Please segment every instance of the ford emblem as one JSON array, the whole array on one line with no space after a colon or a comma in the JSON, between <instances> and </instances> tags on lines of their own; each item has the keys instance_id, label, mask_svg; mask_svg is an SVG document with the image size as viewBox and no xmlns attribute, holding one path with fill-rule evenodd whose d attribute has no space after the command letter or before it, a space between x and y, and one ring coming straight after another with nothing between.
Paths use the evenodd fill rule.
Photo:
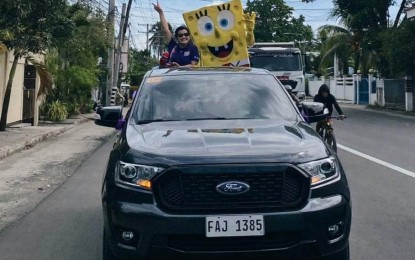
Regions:
<instances>
[{"instance_id":1,"label":"ford emblem","mask_svg":"<svg viewBox=\"0 0 415 260\"><path fill-rule=\"evenodd\" d=\"M250 190L250 186L246 183L238 181L227 181L229 182L224 182L217 185L216 190L220 193L228 195L233 195L233 194L237 195L238 194L242 194Z\"/></svg>"}]
</instances>

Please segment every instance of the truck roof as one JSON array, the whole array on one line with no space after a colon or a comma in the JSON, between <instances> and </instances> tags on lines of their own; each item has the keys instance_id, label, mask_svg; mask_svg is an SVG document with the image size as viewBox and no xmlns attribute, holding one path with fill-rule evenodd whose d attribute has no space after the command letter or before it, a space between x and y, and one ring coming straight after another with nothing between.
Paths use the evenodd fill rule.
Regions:
<instances>
[{"instance_id":1,"label":"truck roof","mask_svg":"<svg viewBox=\"0 0 415 260\"><path fill-rule=\"evenodd\" d=\"M296 48L293 42L263 42L261 43L256 43L250 48L249 48L248 52L257 54L258 53L276 52L297 53L301 53L300 49Z\"/></svg>"},{"instance_id":2,"label":"truck roof","mask_svg":"<svg viewBox=\"0 0 415 260\"><path fill-rule=\"evenodd\" d=\"M295 46L294 42L258 42L260 43L256 43L251 47L254 48L271 47L291 48L295 48Z\"/></svg>"}]
</instances>

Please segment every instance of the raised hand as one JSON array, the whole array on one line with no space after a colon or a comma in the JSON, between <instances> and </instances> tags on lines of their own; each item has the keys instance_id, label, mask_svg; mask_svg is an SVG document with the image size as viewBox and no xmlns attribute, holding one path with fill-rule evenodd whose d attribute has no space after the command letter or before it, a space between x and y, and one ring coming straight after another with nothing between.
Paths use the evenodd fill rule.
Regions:
<instances>
[{"instance_id":1,"label":"raised hand","mask_svg":"<svg viewBox=\"0 0 415 260\"><path fill-rule=\"evenodd\" d=\"M154 8L159 14L162 13L163 13L163 11L158 1L157 0L157 4L152 3L154 7Z\"/></svg>"},{"instance_id":2,"label":"raised hand","mask_svg":"<svg viewBox=\"0 0 415 260\"><path fill-rule=\"evenodd\" d=\"M245 25L247 30L249 31L253 31L254 30L256 14L255 12L251 12L251 13L248 12L243 14L244 20Z\"/></svg>"},{"instance_id":3,"label":"raised hand","mask_svg":"<svg viewBox=\"0 0 415 260\"><path fill-rule=\"evenodd\" d=\"M255 24L256 13L254 12L248 13L248 12L243 14L243 20L245 24L246 30L246 39L248 47L253 46L255 42L254 30Z\"/></svg>"}]
</instances>

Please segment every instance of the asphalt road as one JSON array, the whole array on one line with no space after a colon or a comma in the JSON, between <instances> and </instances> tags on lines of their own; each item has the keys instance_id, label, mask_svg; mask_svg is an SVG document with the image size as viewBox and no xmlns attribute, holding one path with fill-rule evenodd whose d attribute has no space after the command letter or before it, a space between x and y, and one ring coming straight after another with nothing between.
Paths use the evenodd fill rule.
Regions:
<instances>
[{"instance_id":1,"label":"asphalt road","mask_svg":"<svg viewBox=\"0 0 415 260\"><path fill-rule=\"evenodd\" d=\"M415 178L356 155L339 148L339 155L347 174L350 185L353 203L352 207L353 213L351 237L351 259L394 259L405 260L415 259ZM335 121L335 131L337 142L344 146L406 170L415 172L415 118L389 116L365 110L351 109L346 107L342 108L348 117L345 121Z\"/></svg>"},{"instance_id":2,"label":"asphalt road","mask_svg":"<svg viewBox=\"0 0 415 260\"><path fill-rule=\"evenodd\" d=\"M100 197L100 184L108 153L112 145L112 139L96 151L64 184L48 197L24 218L0 232L0 259L25 259L101 259L102 225L102 217ZM347 173L351 188L353 203L353 220L351 236L351 259L362 260L387 260L391 259L408 260L415 259L415 178L353 153L339 149L339 155ZM346 147L383 161L411 172L415 172L415 119L407 119L354 109L343 108L349 119L335 124L335 132L339 143Z\"/></svg>"},{"instance_id":3,"label":"asphalt road","mask_svg":"<svg viewBox=\"0 0 415 260\"><path fill-rule=\"evenodd\" d=\"M102 259L102 228L103 224L101 207L100 188L107 158L115 139L111 139L92 154L62 186L44 200L30 213L4 230L0 232L0 260L20 260L24 259L39 260L53 259L58 260L84 260Z\"/></svg>"}]
</instances>

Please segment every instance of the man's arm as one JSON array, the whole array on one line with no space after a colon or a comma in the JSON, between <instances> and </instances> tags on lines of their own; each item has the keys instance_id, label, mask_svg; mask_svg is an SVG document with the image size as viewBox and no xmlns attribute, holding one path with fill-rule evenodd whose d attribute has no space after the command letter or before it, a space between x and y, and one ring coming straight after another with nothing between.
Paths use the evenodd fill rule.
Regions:
<instances>
[{"instance_id":1,"label":"man's arm","mask_svg":"<svg viewBox=\"0 0 415 260\"><path fill-rule=\"evenodd\" d=\"M338 104L338 103L335 97L333 96L332 95L333 102L332 102L336 110L341 117L343 114L343 113L339 105Z\"/></svg>"},{"instance_id":2,"label":"man's arm","mask_svg":"<svg viewBox=\"0 0 415 260\"><path fill-rule=\"evenodd\" d=\"M183 68L191 67L195 67L197 64L197 62L193 61L191 61L191 64L181 66L177 66Z\"/></svg>"},{"instance_id":3,"label":"man's arm","mask_svg":"<svg viewBox=\"0 0 415 260\"><path fill-rule=\"evenodd\" d=\"M297 106L301 105L300 104L300 100L299 99L295 94L291 93L291 95L290 93L291 97Z\"/></svg>"}]
</instances>

